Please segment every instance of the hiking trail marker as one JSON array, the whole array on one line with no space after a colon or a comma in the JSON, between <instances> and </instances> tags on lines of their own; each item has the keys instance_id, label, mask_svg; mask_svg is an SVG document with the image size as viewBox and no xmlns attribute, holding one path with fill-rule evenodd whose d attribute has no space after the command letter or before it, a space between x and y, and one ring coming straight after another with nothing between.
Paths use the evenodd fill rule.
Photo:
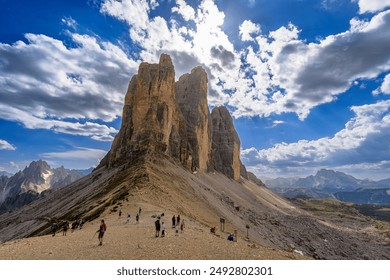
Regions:
<instances>
[{"instance_id":1,"label":"hiking trail marker","mask_svg":"<svg viewBox=\"0 0 390 280\"><path fill-rule=\"evenodd\" d=\"M221 216L220 218L221 232L224 232L225 227L224 226L225 222L225 218Z\"/></svg>"}]
</instances>

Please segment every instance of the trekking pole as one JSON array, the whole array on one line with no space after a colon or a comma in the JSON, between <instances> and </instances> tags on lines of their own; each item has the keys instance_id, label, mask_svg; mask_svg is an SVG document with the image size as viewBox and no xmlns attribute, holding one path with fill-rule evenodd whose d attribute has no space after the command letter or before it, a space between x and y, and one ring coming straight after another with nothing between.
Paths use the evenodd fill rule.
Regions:
<instances>
[{"instance_id":1,"label":"trekking pole","mask_svg":"<svg viewBox=\"0 0 390 280\"><path fill-rule=\"evenodd\" d=\"M95 232L92 238L91 239L91 240L95 237L97 232Z\"/></svg>"}]
</instances>

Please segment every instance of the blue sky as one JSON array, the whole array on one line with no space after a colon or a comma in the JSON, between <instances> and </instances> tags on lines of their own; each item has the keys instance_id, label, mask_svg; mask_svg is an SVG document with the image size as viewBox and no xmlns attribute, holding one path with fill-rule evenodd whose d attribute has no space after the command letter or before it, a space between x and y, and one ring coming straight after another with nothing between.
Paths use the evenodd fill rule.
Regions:
<instances>
[{"instance_id":1,"label":"blue sky","mask_svg":"<svg viewBox=\"0 0 390 280\"><path fill-rule=\"evenodd\" d=\"M0 1L0 170L15 172L33 160L44 159L54 166L63 165L68 168L87 168L96 164L109 149L120 125L123 100L128 83L141 61L156 62L161 53L169 53L175 65L177 78L199 64L205 67L209 75L209 107L225 104L231 112L241 140L243 163L259 176L306 176L321 168L329 168L346 172L360 178L381 179L390 176L390 0L215 0L104 0Z\"/></svg>"}]
</instances>

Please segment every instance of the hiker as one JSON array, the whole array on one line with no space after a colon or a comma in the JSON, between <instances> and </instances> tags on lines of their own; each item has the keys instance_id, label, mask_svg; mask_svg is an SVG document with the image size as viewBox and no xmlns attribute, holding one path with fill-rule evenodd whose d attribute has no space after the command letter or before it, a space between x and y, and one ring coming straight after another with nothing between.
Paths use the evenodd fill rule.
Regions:
<instances>
[{"instance_id":1,"label":"hiker","mask_svg":"<svg viewBox=\"0 0 390 280\"><path fill-rule=\"evenodd\" d=\"M72 232L73 233L76 228L76 222L73 222L71 226Z\"/></svg>"},{"instance_id":2,"label":"hiker","mask_svg":"<svg viewBox=\"0 0 390 280\"><path fill-rule=\"evenodd\" d=\"M183 233L185 225L184 220L184 218L180 225L181 233Z\"/></svg>"},{"instance_id":3,"label":"hiker","mask_svg":"<svg viewBox=\"0 0 390 280\"><path fill-rule=\"evenodd\" d=\"M161 229L162 229L161 236L162 238L165 237L165 226L164 222L162 222Z\"/></svg>"},{"instance_id":4,"label":"hiker","mask_svg":"<svg viewBox=\"0 0 390 280\"><path fill-rule=\"evenodd\" d=\"M127 219L126 223L129 223L131 218L131 215L128 211L127 215Z\"/></svg>"},{"instance_id":5,"label":"hiker","mask_svg":"<svg viewBox=\"0 0 390 280\"><path fill-rule=\"evenodd\" d=\"M137 212L136 217L136 222L138 225L139 221L139 214Z\"/></svg>"},{"instance_id":6,"label":"hiker","mask_svg":"<svg viewBox=\"0 0 390 280\"><path fill-rule=\"evenodd\" d=\"M229 233L229 234L227 238L228 241L234 241L234 234L233 233Z\"/></svg>"},{"instance_id":7,"label":"hiker","mask_svg":"<svg viewBox=\"0 0 390 280\"><path fill-rule=\"evenodd\" d=\"M178 223L175 227L175 236L178 236L179 234L179 227Z\"/></svg>"},{"instance_id":8,"label":"hiker","mask_svg":"<svg viewBox=\"0 0 390 280\"><path fill-rule=\"evenodd\" d=\"M83 219L82 218L79 222L80 230L81 230L84 224L85 223Z\"/></svg>"},{"instance_id":9,"label":"hiker","mask_svg":"<svg viewBox=\"0 0 390 280\"><path fill-rule=\"evenodd\" d=\"M67 231L69 227L69 224L67 220L66 223L65 221L62 227L63 229L63 236L66 236L67 235Z\"/></svg>"},{"instance_id":10,"label":"hiker","mask_svg":"<svg viewBox=\"0 0 390 280\"><path fill-rule=\"evenodd\" d=\"M179 226L180 226L180 218L181 220L180 215L178 215L176 219L176 225Z\"/></svg>"},{"instance_id":11,"label":"hiker","mask_svg":"<svg viewBox=\"0 0 390 280\"><path fill-rule=\"evenodd\" d=\"M101 220L101 223L99 229L96 233L99 233L98 238L99 242L99 246L101 246L103 242L103 237L106 230L106 225L104 221L105 220Z\"/></svg>"},{"instance_id":12,"label":"hiker","mask_svg":"<svg viewBox=\"0 0 390 280\"><path fill-rule=\"evenodd\" d=\"M172 228L175 228L176 223L176 219L175 215L173 215L172 220Z\"/></svg>"},{"instance_id":13,"label":"hiker","mask_svg":"<svg viewBox=\"0 0 390 280\"><path fill-rule=\"evenodd\" d=\"M161 229L160 220L158 217L157 220L155 222L156 236L157 237L159 237L160 229Z\"/></svg>"},{"instance_id":14,"label":"hiker","mask_svg":"<svg viewBox=\"0 0 390 280\"><path fill-rule=\"evenodd\" d=\"M56 233L57 229L57 227L58 227L56 222L52 222L54 223L51 225L52 236L54 237Z\"/></svg>"}]
</instances>

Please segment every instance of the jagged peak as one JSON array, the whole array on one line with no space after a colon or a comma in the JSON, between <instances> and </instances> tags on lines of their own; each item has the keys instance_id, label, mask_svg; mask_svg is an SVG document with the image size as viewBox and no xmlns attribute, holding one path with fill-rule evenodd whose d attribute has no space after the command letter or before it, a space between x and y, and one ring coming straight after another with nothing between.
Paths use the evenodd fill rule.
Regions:
<instances>
[{"instance_id":1,"label":"jagged peak","mask_svg":"<svg viewBox=\"0 0 390 280\"><path fill-rule=\"evenodd\" d=\"M224 106L214 108L213 112L218 111L218 119L222 125L216 127L217 138L229 152L222 155L217 154L225 152L221 149L215 149L214 157L218 157L218 164L212 167L212 162L213 126L207 100L208 80L206 70L201 66L193 68L190 73L182 75L175 84L175 72L171 57L166 54L161 54L159 64L150 64L146 62L141 63L137 74L130 81L124 104L121 129L115 138L109 155L103 159L99 167L103 165L109 167L118 166L130 162L147 154L162 153L182 163L183 166L190 170L200 169L206 171L214 169L236 180L240 178L240 160L239 156L240 142L229 112ZM246 174L245 168L241 168L244 174ZM230 139L227 143L223 138ZM226 161L230 166L224 166Z\"/></svg>"},{"instance_id":2,"label":"jagged peak","mask_svg":"<svg viewBox=\"0 0 390 280\"><path fill-rule=\"evenodd\" d=\"M171 57L167 54L162 53L160 56L159 63L160 66L165 67L172 67L172 68L174 67L173 64Z\"/></svg>"}]
</instances>

